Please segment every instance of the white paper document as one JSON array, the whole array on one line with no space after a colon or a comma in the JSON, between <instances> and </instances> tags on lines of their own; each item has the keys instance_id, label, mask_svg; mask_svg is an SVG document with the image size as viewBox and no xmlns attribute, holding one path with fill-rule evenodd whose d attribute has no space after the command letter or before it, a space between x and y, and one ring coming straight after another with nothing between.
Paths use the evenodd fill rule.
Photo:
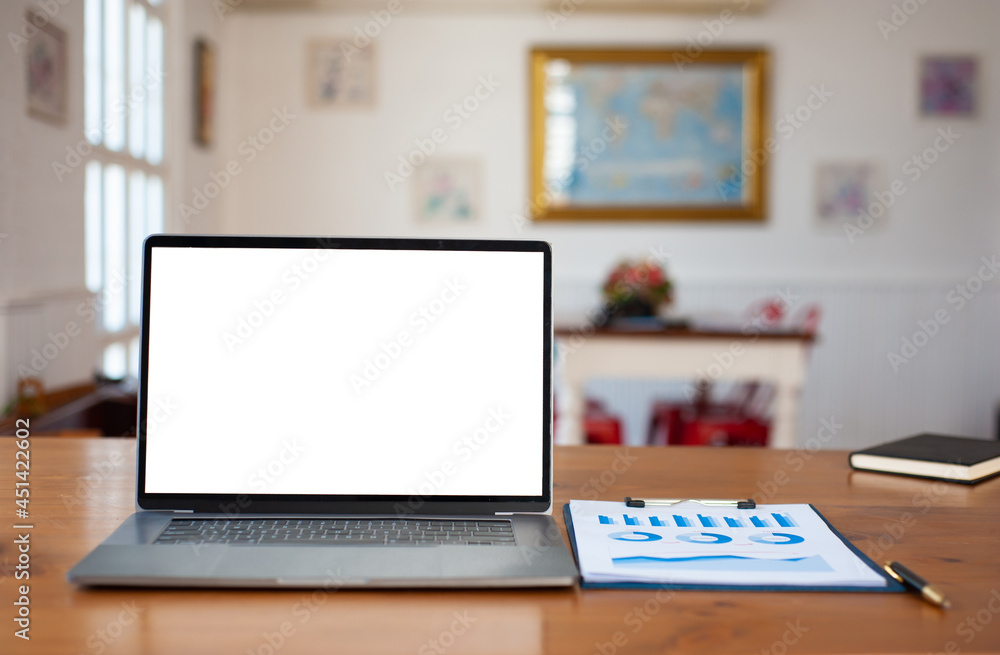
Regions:
<instances>
[{"instance_id":1,"label":"white paper document","mask_svg":"<svg viewBox=\"0 0 1000 655\"><path fill-rule=\"evenodd\" d=\"M751 510L726 507L709 507L690 502L664 507L631 508L620 502L571 500L570 507L581 574L586 582L631 582L690 585L886 587L886 579L848 548L811 506L805 504L761 505Z\"/></svg>"}]
</instances>

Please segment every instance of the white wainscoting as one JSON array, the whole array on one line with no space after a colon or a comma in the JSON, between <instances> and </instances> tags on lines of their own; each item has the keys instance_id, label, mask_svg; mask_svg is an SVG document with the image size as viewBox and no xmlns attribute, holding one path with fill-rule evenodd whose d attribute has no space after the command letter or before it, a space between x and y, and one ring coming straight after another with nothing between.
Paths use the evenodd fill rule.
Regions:
<instances>
[{"instance_id":1,"label":"white wainscoting","mask_svg":"<svg viewBox=\"0 0 1000 655\"><path fill-rule=\"evenodd\" d=\"M989 282L961 308L947 299L955 285L931 284L880 285L851 283L796 284L688 283L677 285L676 306L678 313L734 312L761 298L775 295L780 288L798 297L792 308L815 302L824 309L817 343L813 351L799 413L798 445L807 446L826 420L843 426L822 447L853 449L926 430L995 439L997 406L1000 401L1000 278ZM93 322L80 315L79 306L91 297L85 289L8 302L0 307L0 399L11 400L16 392L18 365L32 366L33 351L40 352L72 320L82 331L40 373L47 387L54 388L87 380L92 376L98 349ZM628 443L644 443L652 399L682 395L686 385L676 381L594 381L588 394L604 401L608 409L623 418ZM558 280L554 288L556 315L581 314L599 302L593 285ZM901 351L902 339L919 332L918 321L928 321L941 309L949 319L910 360L894 371L887 354Z\"/></svg>"},{"instance_id":2,"label":"white wainscoting","mask_svg":"<svg viewBox=\"0 0 1000 655\"><path fill-rule=\"evenodd\" d=\"M820 443L825 448L854 449L925 431L996 439L997 406L1000 401L1000 277L995 278L959 308L954 284L885 284L839 283L801 284L694 283L678 284L675 309L678 314L737 313L760 298L776 295L780 289L796 298L789 313L808 303L818 303L823 311L818 340L813 350L800 406L797 435L799 447L816 444L824 420L840 426L834 436ZM589 385L588 396L602 400L608 409L622 418L628 444L644 444L652 399L681 397L686 387L681 381L650 382L596 380ZM595 288L563 280L554 285L556 316L581 314L599 302ZM935 331L928 322L941 310L946 321L931 338L916 337L923 344L907 362L898 363L895 371L888 353L901 353L904 336L912 342L923 321L929 333Z\"/></svg>"},{"instance_id":3,"label":"white wainscoting","mask_svg":"<svg viewBox=\"0 0 1000 655\"><path fill-rule=\"evenodd\" d=\"M93 377L98 348L95 333L95 321L87 311L87 303L93 295L85 289L64 291L0 302L0 400L4 404L16 396L19 370L36 372L47 388L52 389L88 381ZM77 336L69 336L68 332L76 333L78 328Z\"/></svg>"}]
</instances>

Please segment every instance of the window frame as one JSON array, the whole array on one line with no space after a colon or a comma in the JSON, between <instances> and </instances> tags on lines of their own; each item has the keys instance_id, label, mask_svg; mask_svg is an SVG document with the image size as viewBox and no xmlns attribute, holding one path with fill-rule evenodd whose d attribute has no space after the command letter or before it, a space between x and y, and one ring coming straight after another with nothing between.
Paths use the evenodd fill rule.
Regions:
<instances>
[{"instance_id":1,"label":"window frame","mask_svg":"<svg viewBox=\"0 0 1000 655\"><path fill-rule=\"evenodd\" d=\"M133 379L137 375L141 309L141 255L141 243L147 234L165 230L170 179L170 94L164 70L168 59L170 4L167 0L85 0L84 65L85 136L91 145L86 164L86 280L88 289L94 294L96 343L95 368L100 374ZM117 253L121 268L109 273L107 265L109 238L108 177L119 167L123 173L122 193L118 207L123 234L117 235L117 243L123 243L123 252ZM117 70L109 73L108 7L113 3L120 6L121 39L115 44L122 58ZM109 357L118 347L124 350L124 363L111 369ZM157 112L160 143L151 140L151 112ZM142 19L138 26L145 31L139 40L132 39L136 24L133 12L140 10ZM159 37L158 70L152 54L151 35ZM141 122L141 148L136 148L134 125ZM110 310L124 317L109 327ZM136 188L141 188L140 206L133 203ZM114 98L109 97L108 84L118 85ZM141 174L141 183L134 187L134 175ZM151 189L159 192L151 201ZM109 78L116 75L121 79L109 82ZM143 61L135 63L137 53Z\"/></svg>"}]
</instances>

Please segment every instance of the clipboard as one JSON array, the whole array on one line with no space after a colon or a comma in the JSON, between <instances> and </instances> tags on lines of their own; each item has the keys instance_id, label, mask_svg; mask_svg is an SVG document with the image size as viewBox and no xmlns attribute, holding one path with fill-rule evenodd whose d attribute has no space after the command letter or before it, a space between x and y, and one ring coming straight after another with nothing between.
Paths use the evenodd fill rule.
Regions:
<instances>
[{"instance_id":1,"label":"clipboard","mask_svg":"<svg viewBox=\"0 0 1000 655\"><path fill-rule=\"evenodd\" d=\"M860 560L888 583L883 587L878 587L843 585L814 585L810 586L777 584L773 585L744 585L634 582L635 581L609 582L587 582L581 569L580 587L586 589L655 589L678 590L753 591L850 592L883 593L906 593L906 587L894 579L879 566L843 536L812 504L807 504L839 540ZM563 507L563 512L570 542L574 557L579 565L580 559L571 509L567 502Z\"/></svg>"}]
</instances>

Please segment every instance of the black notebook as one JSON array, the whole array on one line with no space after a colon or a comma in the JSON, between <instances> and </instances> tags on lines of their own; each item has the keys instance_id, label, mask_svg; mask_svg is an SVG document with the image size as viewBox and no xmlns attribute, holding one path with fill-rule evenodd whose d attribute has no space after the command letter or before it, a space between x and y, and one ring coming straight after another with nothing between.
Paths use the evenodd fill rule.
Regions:
<instances>
[{"instance_id":1,"label":"black notebook","mask_svg":"<svg viewBox=\"0 0 1000 655\"><path fill-rule=\"evenodd\" d=\"M851 468L946 480L969 484L1000 474L1000 441L995 441L930 434L922 434L851 453L849 461Z\"/></svg>"}]
</instances>

